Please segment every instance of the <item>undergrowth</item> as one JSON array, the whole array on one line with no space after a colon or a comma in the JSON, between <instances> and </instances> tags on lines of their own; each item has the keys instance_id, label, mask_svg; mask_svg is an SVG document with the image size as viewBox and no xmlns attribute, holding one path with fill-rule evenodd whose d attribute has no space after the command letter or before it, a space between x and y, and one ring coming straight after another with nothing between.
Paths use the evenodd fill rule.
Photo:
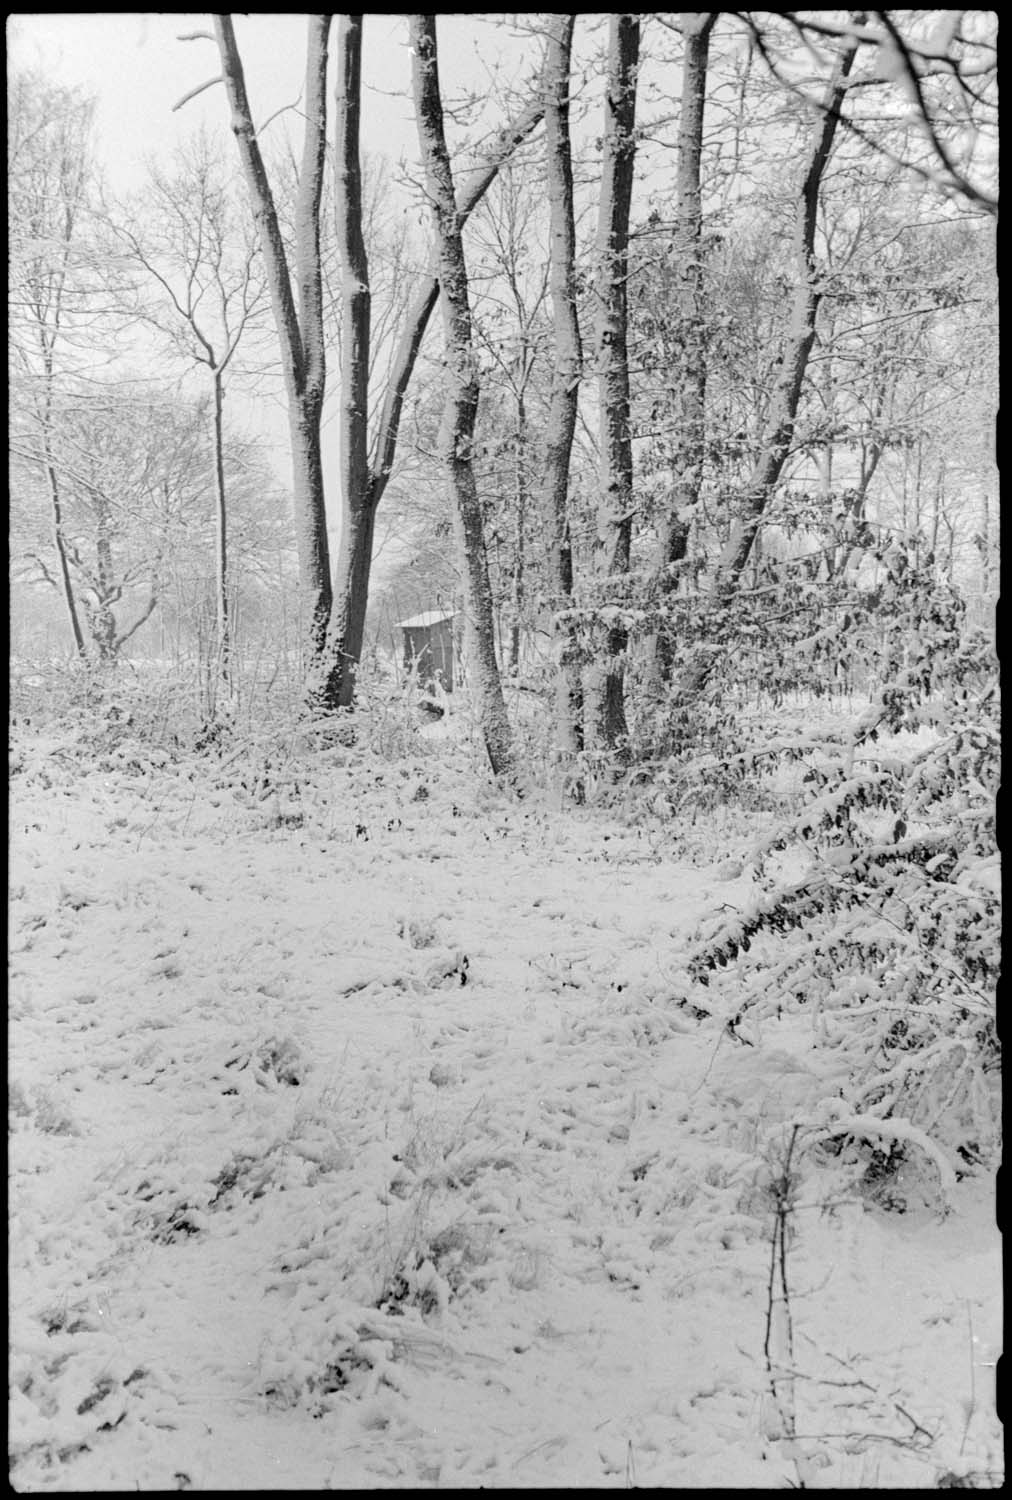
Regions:
<instances>
[{"instance_id":1,"label":"undergrowth","mask_svg":"<svg viewBox=\"0 0 1012 1500\"><path fill-rule=\"evenodd\" d=\"M843 1102L838 1113L858 1123L831 1133L838 1152L861 1138L869 1170L888 1177L913 1153L953 1160L960 1172L993 1159L998 1143L998 1039L994 997L999 965L999 873L993 821L999 774L1000 730L993 656L984 637L963 635L959 600L929 580L897 567L889 582L893 630L883 632L880 614L852 621L874 690L861 707L806 717L780 711L776 733L761 735L726 709L714 734L713 715L734 696L707 694L684 752L657 760L657 775L643 779L643 795L665 798L673 820L717 802L762 828L740 847L738 872L751 874L752 896L739 908L724 907L700 933L689 958L684 1002L714 1016L732 1035L754 1043L785 1013L807 1015L816 1047L838 1051ZM825 666L826 632L814 636L814 661ZM838 661L851 667L855 643L848 639ZM754 673L761 658L757 644L744 665Z\"/></svg>"}]
</instances>

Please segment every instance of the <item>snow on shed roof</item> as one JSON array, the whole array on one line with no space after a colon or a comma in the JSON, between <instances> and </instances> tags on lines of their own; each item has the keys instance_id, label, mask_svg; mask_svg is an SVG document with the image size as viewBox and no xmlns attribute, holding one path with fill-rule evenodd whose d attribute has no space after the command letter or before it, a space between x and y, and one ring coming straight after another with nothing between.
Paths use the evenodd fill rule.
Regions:
<instances>
[{"instance_id":1,"label":"snow on shed roof","mask_svg":"<svg viewBox=\"0 0 1012 1500\"><path fill-rule=\"evenodd\" d=\"M397 628L424 628L446 620L452 619L456 612L443 610L430 610L413 617L397 622Z\"/></svg>"}]
</instances>

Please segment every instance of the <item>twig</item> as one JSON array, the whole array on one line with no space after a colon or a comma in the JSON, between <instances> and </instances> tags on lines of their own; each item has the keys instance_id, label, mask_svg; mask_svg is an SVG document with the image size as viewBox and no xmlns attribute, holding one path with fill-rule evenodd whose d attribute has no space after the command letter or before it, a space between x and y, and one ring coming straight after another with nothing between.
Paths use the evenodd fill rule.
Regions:
<instances>
[{"instance_id":1,"label":"twig","mask_svg":"<svg viewBox=\"0 0 1012 1500\"><path fill-rule=\"evenodd\" d=\"M970 1375L970 1401L966 1416L959 1452L959 1457L963 1455L968 1435L969 1428L975 1411L975 1378L973 1345L974 1341L971 1303L967 1298L966 1305L969 1335Z\"/></svg>"},{"instance_id":2,"label":"twig","mask_svg":"<svg viewBox=\"0 0 1012 1500\"><path fill-rule=\"evenodd\" d=\"M907 1411L900 1403L893 1400L892 1403L896 1410L909 1421L917 1432L921 1433L933 1443L935 1437Z\"/></svg>"},{"instance_id":3,"label":"twig","mask_svg":"<svg viewBox=\"0 0 1012 1500\"><path fill-rule=\"evenodd\" d=\"M793 1125L779 1174L772 1184L776 1206L771 1245L764 1351L771 1391L782 1421L784 1436L793 1447L796 1437L794 1401L794 1363L793 1334L787 1268L787 1216L791 1210L792 1160L800 1126ZM799 1487L804 1488L806 1483L796 1454ZM783 1347L774 1349L774 1342Z\"/></svg>"}]
</instances>

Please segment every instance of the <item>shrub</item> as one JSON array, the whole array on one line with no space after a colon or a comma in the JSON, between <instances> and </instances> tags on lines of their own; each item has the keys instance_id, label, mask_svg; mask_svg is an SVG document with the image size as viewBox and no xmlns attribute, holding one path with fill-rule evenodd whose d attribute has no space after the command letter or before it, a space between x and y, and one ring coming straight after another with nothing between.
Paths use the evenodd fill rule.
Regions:
<instances>
[{"instance_id":1,"label":"shrub","mask_svg":"<svg viewBox=\"0 0 1012 1500\"><path fill-rule=\"evenodd\" d=\"M805 764L801 807L778 819L751 854L757 893L748 911L720 914L692 954L688 973L713 996L716 1012L731 1030L804 1009L821 1046L841 1050L841 1083L850 1113L907 1123L972 1163L985 1158L995 1145L998 1041L992 995L998 974L998 858L993 836L993 811L1000 767L996 685L978 690L988 664L985 655L947 628L914 638L893 681L842 731L735 754L751 771L793 757Z\"/></svg>"}]
</instances>

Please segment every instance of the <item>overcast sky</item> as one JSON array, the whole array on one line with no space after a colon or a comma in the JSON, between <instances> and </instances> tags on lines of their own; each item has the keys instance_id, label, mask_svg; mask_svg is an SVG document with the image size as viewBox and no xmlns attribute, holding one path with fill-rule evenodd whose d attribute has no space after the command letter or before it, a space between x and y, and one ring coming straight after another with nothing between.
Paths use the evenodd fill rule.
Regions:
<instances>
[{"instance_id":1,"label":"overcast sky","mask_svg":"<svg viewBox=\"0 0 1012 1500\"><path fill-rule=\"evenodd\" d=\"M211 30L207 13L129 13L14 13L7 27L9 58L17 65L42 67L53 80L79 87L98 98L99 153L112 186L118 191L140 185L146 155L164 156L202 123L219 128L227 127L228 113L223 87L208 90L176 113L173 108L188 92L220 72L216 45L211 40L179 41L182 33ZM371 14L365 25L363 124L364 148L415 163L418 141L413 118L406 18ZM306 15L258 14L235 17L254 117L260 122L300 97L305 67ZM496 68L505 80L529 72L541 52L537 39L515 37L480 14L439 17L442 84L447 95L466 88L488 96Z\"/></svg>"}]
</instances>

